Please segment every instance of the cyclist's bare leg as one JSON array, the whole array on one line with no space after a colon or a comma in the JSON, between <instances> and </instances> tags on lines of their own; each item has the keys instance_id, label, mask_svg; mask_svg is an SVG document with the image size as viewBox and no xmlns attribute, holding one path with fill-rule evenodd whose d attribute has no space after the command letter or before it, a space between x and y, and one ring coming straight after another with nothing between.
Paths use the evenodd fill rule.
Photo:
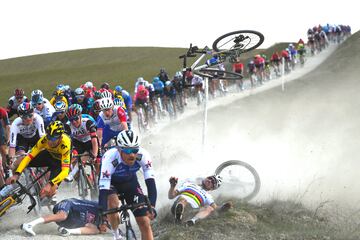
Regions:
<instances>
[{"instance_id":1,"label":"cyclist's bare leg","mask_svg":"<svg viewBox=\"0 0 360 240\"><path fill-rule=\"evenodd\" d=\"M141 234L141 239L148 240L152 240L153 238L153 234L150 222L150 218L147 216L143 216L141 217L136 217L136 221L139 227Z\"/></svg>"},{"instance_id":2,"label":"cyclist's bare leg","mask_svg":"<svg viewBox=\"0 0 360 240\"><path fill-rule=\"evenodd\" d=\"M120 223L119 215L118 213L114 213L112 214L108 214L107 216L110 224L113 231L117 231L118 227ZM120 202L118 197L117 194L112 194L108 196L108 209L115 208L117 208L118 207Z\"/></svg>"},{"instance_id":3,"label":"cyclist's bare leg","mask_svg":"<svg viewBox=\"0 0 360 240\"><path fill-rule=\"evenodd\" d=\"M22 160L25 156L21 156L17 158L13 163L11 168L14 173L15 171L19 165ZM16 152L16 155L25 155L25 151L23 150L18 150L20 151Z\"/></svg>"}]
</instances>

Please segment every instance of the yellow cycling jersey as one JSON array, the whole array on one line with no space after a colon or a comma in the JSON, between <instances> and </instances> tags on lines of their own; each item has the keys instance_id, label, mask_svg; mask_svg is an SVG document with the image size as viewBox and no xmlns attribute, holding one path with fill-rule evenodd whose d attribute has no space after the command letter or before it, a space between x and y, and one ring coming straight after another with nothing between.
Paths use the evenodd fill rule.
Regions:
<instances>
[{"instance_id":1,"label":"yellow cycling jersey","mask_svg":"<svg viewBox=\"0 0 360 240\"><path fill-rule=\"evenodd\" d=\"M69 174L70 160L71 140L69 136L63 133L61 141L57 146L53 148L48 145L48 141L46 135L40 138L36 144L31 150L29 154L22 160L20 164L16 170L17 173L22 173L23 171L28 165L31 161L33 159L43 150L47 150L54 159L61 161L61 172L53 179L50 181L54 184L58 184Z\"/></svg>"},{"instance_id":2,"label":"yellow cycling jersey","mask_svg":"<svg viewBox=\"0 0 360 240\"><path fill-rule=\"evenodd\" d=\"M65 104L67 109L68 107L68 102L66 98L67 97L61 96L63 97L59 98L55 96L51 98L50 101L49 101L52 106L54 106L57 101L63 101Z\"/></svg>"}]
</instances>

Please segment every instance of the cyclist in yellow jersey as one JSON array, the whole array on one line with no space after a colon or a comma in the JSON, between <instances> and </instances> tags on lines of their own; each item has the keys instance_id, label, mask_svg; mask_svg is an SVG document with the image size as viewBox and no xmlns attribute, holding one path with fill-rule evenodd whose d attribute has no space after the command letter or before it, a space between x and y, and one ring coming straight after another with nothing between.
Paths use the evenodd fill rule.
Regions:
<instances>
[{"instance_id":1,"label":"cyclist in yellow jersey","mask_svg":"<svg viewBox=\"0 0 360 240\"><path fill-rule=\"evenodd\" d=\"M61 181L69 174L71 141L70 137L64 134L64 125L59 121L55 121L50 123L46 129L46 135L40 138L36 145L32 148L30 152L20 163L13 176L7 179L7 185L16 182L19 178L21 174L26 167L48 167L50 170L50 179L48 184L46 184L40 192L40 197L50 197L54 195L58 186L61 182Z\"/></svg>"},{"instance_id":2,"label":"cyclist in yellow jersey","mask_svg":"<svg viewBox=\"0 0 360 240\"><path fill-rule=\"evenodd\" d=\"M65 98L65 94L64 90L56 90L53 95L53 97L49 100L51 101L49 101L52 106L55 106L55 103L58 101L63 101L66 105L66 109L68 106L68 101L66 97Z\"/></svg>"}]
</instances>

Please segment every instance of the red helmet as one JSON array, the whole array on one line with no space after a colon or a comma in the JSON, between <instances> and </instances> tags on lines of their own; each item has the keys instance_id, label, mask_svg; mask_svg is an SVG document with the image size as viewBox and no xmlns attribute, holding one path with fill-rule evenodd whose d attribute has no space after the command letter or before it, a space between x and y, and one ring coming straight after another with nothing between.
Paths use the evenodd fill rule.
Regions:
<instances>
[{"instance_id":1,"label":"red helmet","mask_svg":"<svg viewBox=\"0 0 360 240\"><path fill-rule=\"evenodd\" d=\"M139 85L138 88L138 92L141 92L145 90L145 86L143 85Z\"/></svg>"},{"instance_id":2,"label":"red helmet","mask_svg":"<svg viewBox=\"0 0 360 240\"><path fill-rule=\"evenodd\" d=\"M18 89L15 89L14 94L16 98L23 98L24 94L24 90L20 88L16 88Z\"/></svg>"}]
</instances>

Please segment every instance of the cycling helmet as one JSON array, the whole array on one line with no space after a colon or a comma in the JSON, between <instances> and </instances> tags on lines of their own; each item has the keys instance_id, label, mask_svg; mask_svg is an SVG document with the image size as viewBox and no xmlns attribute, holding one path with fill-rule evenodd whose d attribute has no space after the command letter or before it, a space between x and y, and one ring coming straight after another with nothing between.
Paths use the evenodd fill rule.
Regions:
<instances>
[{"instance_id":1,"label":"cycling helmet","mask_svg":"<svg viewBox=\"0 0 360 240\"><path fill-rule=\"evenodd\" d=\"M71 90L70 86L68 85L64 85L64 91L68 91Z\"/></svg>"},{"instance_id":2,"label":"cycling helmet","mask_svg":"<svg viewBox=\"0 0 360 240\"><path fill-rule=\"evenodd\" d=\"M157 82L161 80L160 79L159 77L154 77L153 80L153 82Z\"/></svg>"},{"instance_id":3,"label":"cycling helmet","mask_svg":"<svg viewBox=\"0 0 360 240\"><path fill-rule=\"evenodd\" d=\"M95 113L99 113L101 110L100 103L101 105L101 99L99 99L95 101L93 105L93 109Z\"/></svg>"},{"instance_id":4,"label":"cycling helmet","mask_svg":"<svg viewBox=\"0 0 360 240\"><path fill-rule=\"evenodd\" d=\"M288 48L294 48L294 46L291 42L288 46Z\"/></svg>"},{"instance_id":5,"label":"cycling helmet","mask_svg":"<svg viewBox=\"0 0 360 240\"><path fill-rule=\"evenodd\" d=\"M62 84L60 84L56 86L56 90L61 90L65 91L65 86Z\"/></svg>"},{"instance_id":6,"label":"cycling helmet","mask_svg":"<svg viewBox=\"0 0 360 240\"><path fill-rule=\"evenodd\" d=\"M144 78L143 77L139 77L138 79L137 77L137 82L144 82Z\"/></svg>"},{"instance_id":7,"label":"cycling helmet","mask_svg":"<svg viewBox=\"0 0 360 240\"><path fill-rule=\"evenodd\" d=\"M144 85L140 85L139 87L138 85L137 92L141 92L145 90L146 89Z\"/></svg>"},{"instance_id":8,"label":"cycling helmet","mask_svg":"<svg viewBox=\"0 0 360 240\"><path fill-rule=\"evenodd\" d=\"M84 90L81 88L76 88L74 92L76 96L83 95L84 95Z\"/></svg>"},{"instance_id":9,"label":"cycling helmet","mask_svg":"<svg viewBox=\"0 0 360 240\"><path fill-rule=\"evenodd\" d=\"M107 91L105 91L101 93L101 98L108 98L112 99L112 95L111 92Z\"/></svg>"},{"instance_id":10,"label":"cycling helmet","mask_svg":"<svg viewBox=\"0 0 360 240\"><path fill-rule=\"evenodd\" d=\"M160 73L165 73L165 68L160 68Z\"/></svg>"},{"instance_id":11,"label":"cycling helmet","mask_svg":"<svg viewBox=\"0 0 360 240\"><path fill-rule=\"evenodd\" d=\"M82 110L83 110L82 106L78 104L73 104L68 108L67 115L67 116L69 119L80 116L82 114Z\"/></svg>"},{"instance_id":12,"label":"cycling helmet","mask_svg":"<svg viewBox=\"0 0 360 240\"><path fill-rule=\"evenodd\" d=\"M259 55L261 54L258 54L254 56L254 59L262 57Z\"/></svg>"},{"instance_id":13,"label":"cycling helmet","mask_svg":"<svg viewBox=\"0 0 360 240\"><path fill-rule=\"evenodd\" d=\"M16 88L14 92L14 96L17 98L23 98L24 96L24 90L20 88Z\"/></svg>"},{"instance_id":14,"label":"cycling helmet","mask_svg":"<svg viewBox=\"0 0 360 240\"><path fill-rule=\"evenodd\" d=\"M57 101L54 105L54 108L56 112L58 112L62 113L66 111L66 106L65 102L61 101Z\"/></svg>"},{"instance_id":15,"label":"cycling helmet","mask_svg":"<svg viewBox=\"0 0 360 240\"><path fill-rule=\"evenodd\" d=\"M249 64L253 65L254 63L254 61L250 61Z\"/></svg>"},{"instance_id":16,"label":"cycling helmet","mask_svg":"<svg viewBox=\"0 0 360 240\"><path fill-rule=\"evenodd\" d=\"M33 90L31 93L31 98L36 95L41 95L39 96L43 97L43 92L41 90L37 89L38 90Z\"/></svg>"},{"instance_id":17,"label":"cycling helmet","mask_svg":"<svg viewBox=\"0 0 360 240\"><path fill-rule=\"evenodd\" d=\"M124 105L124 103L121 99L117 98L116 98L112 101L114 102L114 106L118 106L123 107Z\"/></svg>"},{"instance_id":18,"label":"cycling helmet","mask_svg":"<svg viewBox=\"0 0 360 240\"><path fill-rule=\"evenodd\" d=\"M100 99L100 109L103 110L108 109L112 109L114 105L114 103L112 99L110 98L104 98Z\"/></svg>"},{"instance_id":19,"label":"cycling helmet","mask_svg":"<svg viewBox=\"0 0 360 240\"><path fill-rule=\"evenodd\" d=\"M221 176L219 175L213 175L206 178L209 178L211 180L214 186L214 190L220 187L222 183L222 181L223 181Z\"/></svg>"},{"instance_id":20,"label":"cycling helmet","mask_svg":"<svg viewBox=\"0 0 360 240\"><path fill-rule=\"evenodd\" d=\"M177 71L175 74L175 78L182 78L183 76L183 75L181 71Z\"/></svg>"},{"instance_id":21,"label":"cycling helmet","mask_svg":"<svg viewBox=\"0 0 360 240\"><path fill-rule=\"evenodd\" d=\"M122 92L123 88L119 85L115 87L115 92L120 93Z\"/></svg>"},{"instance_id":22,"label":"cycling helmet","mask_svg":"<svg viewBox=\"0 0 360 240\"><path fill-rule=\"evenodd\" d=\"M53 138L57 138L61 136L65 131L63 123L60 121L53 121L47 126L46 131L47 137Z\"/></svg>"},{"instance_id":23,"label":"cycling helmet","mask_svg":"<svg viewBox=\"0 0 360 240\"><path fill-rule=\"evenodd\" d=\"M41 103L43 103L44 99L42 95L33 95L31 99L31 103L34 105Z\"/></svg>"},{"instance_id":24,"label":"cycling helmet","mask_svg":"<svg viewBox=\"0 0 360 240\"><path fill-rule=\"evenodd\" d=\"M94 98L95 100L103 98L102 97L102 93L99 91L95 91L94 94Z\"/></svg>"},{"instance_id":25,"label":"cycling helmet","mask_svg":"<svg viewBox=\"0 0 360 240\"><path fill-rule=\"evenodd\" d=\"M87 82L83 85L87 88L92 89L93 87L93 83L89 81Z\"/></svg>"},{"instance_id":26,"label":"cycling helmet","mask_svg":"<svg viewBox=\"0 0 360 240\"><path fill-rule=\"evenodd\" d=\"M57 90L54 92L54 96L61 97L65 95L64 90Z\"/></svg>"},{"instance_id":27,"label":"cycling helmet","mask_svg":"<svg viewBox=\"0 0 360 240\"><path fill-rule=\"evenodd\" d=\"M166 81L165 84L165 86L171 86L171 82L170 81Z\"/></svg>"},{"instance_id":28,"label":"cycling helmet","mask_svg":"<svg viewBox=\"0 0 360 240\"><path fill-rule=\"evenodd\" d=\"M18 113L20 117L32 114L33 112L33 108L31 104L27 102L24 102L20 104L17 109Z\"/></svg>"},{"instance_id":29,"label":"cycling helmet","mask_svg":"<svg viewBox=\"0 0 360 240\"><path fill-rule=\"evenodd\" d=\"M118 135L116 141L117 146L118 146L121 148L138 148L140 143L139 137L134 131L130 130L122 130Z\"/></svg>"},{"instance_id":30,"label":"cycling helmet","mask_svg":"<svg viewBox=\"0 0 360 240\"><path fill-rule=\"evenodd\" d=\"M110 86L108 83L104 82L100 87L101 88L109 90Z\"/></svg>"}]
</instances>

